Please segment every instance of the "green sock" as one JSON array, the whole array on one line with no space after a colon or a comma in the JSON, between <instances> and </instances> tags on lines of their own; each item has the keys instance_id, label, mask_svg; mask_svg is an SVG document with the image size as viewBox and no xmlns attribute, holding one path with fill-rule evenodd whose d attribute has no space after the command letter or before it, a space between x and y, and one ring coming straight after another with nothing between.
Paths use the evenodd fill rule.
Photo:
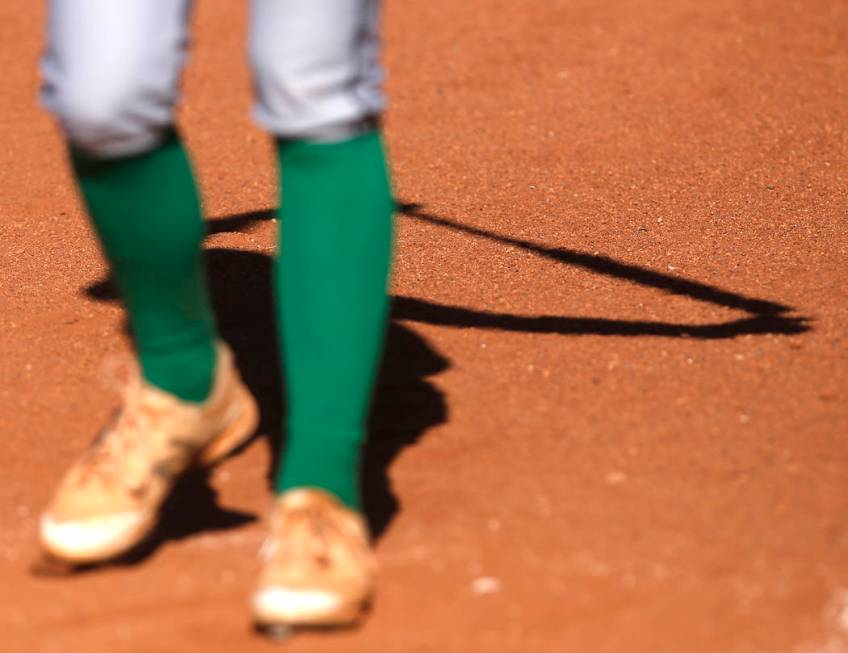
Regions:
<instances>
[{"instance_id":1,"label":"green sock","mask_svg":"<svg viewBox=\"0 0 848 653\"><path fill-rule=\"evenodd\" d=\"M208 296L200 246L204 235L204 227L194 182L185 151L174 133L162 145L149 152L121 159L97 160L75 151L71 151L71 159L78 182L114 278L128 311L143 374L148 382L186 401L201 402L209 395L216 358L214 320Z\"/></svg>"},{"instance_id":2,"label":"green sock","mask_svg":"<svg viewBox=\"0 0 848 653\"><path fill-rule=\"evenodd\" d=\"M275 274L279 331L288 396L287 445L277 479L277 491L306 486L328 490L352 508L360 508L360 452L365 436L365 423L383 340L387 315L387 281L391 252L393 205L381 137L375 131L339 143L279 142L281 189L280 249Z\"/></svg>"}]
</instances>

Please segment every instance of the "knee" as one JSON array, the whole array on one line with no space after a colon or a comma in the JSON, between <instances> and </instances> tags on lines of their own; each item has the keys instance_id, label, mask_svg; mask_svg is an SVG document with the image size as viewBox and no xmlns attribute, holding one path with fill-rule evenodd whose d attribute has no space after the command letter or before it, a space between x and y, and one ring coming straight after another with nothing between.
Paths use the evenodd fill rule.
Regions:
<instances>
[{"instance_id":1,"label":"knee","mask_svg":"<svg viewBox=\"0 0 848 653\"><path fill-rule=\"evenodd\" d=\"M321 94L326 94L334 81L327 76L327 61L317 66L311 61L317 53L313 51L296 50L279 43L269 43L265 40L259 43L251 43L249 54L251 67L257 90L261 97L266 96L278 102L285 102L292 105L299 104L302 110L309 110L309 104L318 101ZM337 67L332 77L337 77L340 71Z\"/></svg>"},{"instance_id":2,"label":"knee","mask_svg":"<svg viewBox=\"0 0 848 653\"><path fill-rule=\"evenodd\" d=\"M156 89L146 87L130 74L124 74L111 81L93 79L90 83L74 83L70 80L44 89L44 102L56 116L67 138L73 146L89 155L99 158L110 158L134 155L152 149L166 134L172 122L173 97Z\"/></svg>"},{"instance_id":3,"label":"knee","mask_svg":"<svg viewBox=\"0 0 848 653\"><path fill-rule=\"evenodd\" d=\"M384 102L381 86L382 72L376 62L367 68L355 57L336 48L329 48L323 53L320 48L307 48L281 53L276 48L277 44L266 47L254 43L249 52L257 96L254 114L259 122L272 133L284 137L305 137L330 138L359 130L362 123L371 119L382 111Z\"/></svg>"}]
</instances>

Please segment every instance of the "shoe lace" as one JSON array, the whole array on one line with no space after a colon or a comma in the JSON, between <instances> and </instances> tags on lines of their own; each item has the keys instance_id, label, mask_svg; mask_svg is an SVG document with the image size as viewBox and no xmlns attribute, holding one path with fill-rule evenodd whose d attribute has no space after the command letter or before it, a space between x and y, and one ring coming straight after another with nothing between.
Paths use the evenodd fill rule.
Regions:
<instances>
[{"instance_id":1,"label":"shoe lace","mask_svg":"<svg viewBox=\"0 0 848 653\"><path fill-rule=\"evenodd\" d=\"M329 567L333 560L332 550L341 542L354 551L362 546L351 533L323 510L310 506L288 508L282 515L277 515L271 528L272 533L264 542L260 555L266 561L276 557L281 560L289 560L309 563L322 568Z\"/></svg>"},{"instance_id":2,"label":"shoe lace","mask_svg":"<svg viewBox=\"0 0 848 653\"><path fill-rule=\"evenodd\" d=\"M131 366L125 378L121 379L115 372L115 365L106 370L108 384L117 387L122 399L122 406L99 435L82 460L79 479L83 483L97 481L112 484L120 483L132 491L140 490L154 459L153 437L158 416L155 407L144 401L144 394L141 390L141 375L137 368Z\"/></svg>"}]
</instances>

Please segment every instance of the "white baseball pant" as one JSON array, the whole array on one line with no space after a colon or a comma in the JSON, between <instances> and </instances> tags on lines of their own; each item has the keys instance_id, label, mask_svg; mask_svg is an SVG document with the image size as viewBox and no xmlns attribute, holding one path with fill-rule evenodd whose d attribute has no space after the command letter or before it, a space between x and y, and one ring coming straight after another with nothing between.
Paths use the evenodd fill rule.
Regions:
<instances>
[{"instance_id":1,"label":"white baseball pant","mask_svg":"<svg viewBox=\"0 0 848 653\"><path fill-rule=\"evenodd\" d=\"M173 108L179 97L179 81L186 54L188 21L192 0L49 0L48 47L42 61L43 78L42 103L56 115L69 141L77 148L100 159L134 155L154 148L173 124ZM340 141L372 125L384 106L377 25L380 0L251 0L249 51L256 95L254 116L262 126L277 137Z\"/></svg>"}]
</instances>

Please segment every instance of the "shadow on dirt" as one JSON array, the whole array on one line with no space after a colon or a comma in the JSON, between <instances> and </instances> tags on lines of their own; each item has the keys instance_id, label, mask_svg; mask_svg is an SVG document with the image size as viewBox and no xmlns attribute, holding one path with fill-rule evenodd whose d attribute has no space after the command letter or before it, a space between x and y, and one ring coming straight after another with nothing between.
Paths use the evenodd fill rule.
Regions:
<instances>
[{"instance_id":1,"label":"shadow on dirt","mask_svg":"<svg viewBox=\"0 0 848 653\"><path fill-rule=\"evenodd\" d=\"M520 248L544 258L674 294L746 312L746 318L715 324L691 324L551 316L531 316L489 312L435 303L425 299L394 296L392 318L370 424L370 438L365 450L363 486L367 515L376 538L384 532L400 507L387 474L392 462L404 448L416 442L428 428L447 420L448 408L443 395L427 378L448 368L451 362L439 354L425 339L398 321L413 321L444 326L572 335L656 336L707 339L731 338L746 334L799 334L810 330L807 318L791 316L793 308L778 303L748 297L705 284L616 261L607 257L515 239L427 213L418 204L399 203L398 210L402 215L469 235ZM275 332L271 285L271 258L266 254L222 249L207 250L210 281L222 336L232 345L245 380L259 401L262 417L259 432L267 441L273 455L268 477L270 485L279 458L284 409ZM207 472L196 472L183 478L163 509L162 520L149 541L117 564L136 564L152 554L162 543L201 533L236 528L257 518L252 514L222 509L217 505L215 492L209 485ZM274 211L264 210L209 220L209 234L247 230L256 221L274 219ZM117 300L108 279L89 286L84 293L100 302Z\"/></svg>"},{"instance_id":2,"label":"shadow on dirt","mask_svg":"<svg viewBox=\"0 0 848 653\"><path fill-rule=\"evenodd\" d=\"M395 318L442 325L570 335L655 336L713 339L731 338L747 334L798 334L810 330L807 318L788 315L795 309L779 303L748 297L695 281L658 272L644 267L622 263L607 257L564 248L554 248L528 241L504 236L423 211L421 205L413 203L398 203L398 212L411 218L472 236L523 249L544 258L671 294L682 296L747 313L747 318L715 324L680 324L652 321L618 320L553 316L525 316L474 311L412 298L395 298Z\"/></svg>"},{"instance_id":3,"label":"shadow on dirt","mask_svg":"<svg viewBox=\"0 0 848 653\"><path fill-rule=\"evenodd\" d=\"M440 304L424 299L399 296L393 298L393 319L456 327L489 329L533 333L553 333L566 335L647 336L674 337L701 339L722 339L751 334L769 334L790 335L803 333L811 329L808 318L794 315L792 307L771 301L749 297L696 281L617 261L608 257L565 248L555 248L465 225L454 220L426 212L420 204L399 202L396 209L401 215L471 236L522 249L544 258L624 281L746 313L743 318L714 324L690 324L649 321L557 316L520 315L482 311ZM256 221L274 219L274 211L266 210L231 216L210 221L209 226L210 233L238 231Z\"/></svg>"}]
</instances>

